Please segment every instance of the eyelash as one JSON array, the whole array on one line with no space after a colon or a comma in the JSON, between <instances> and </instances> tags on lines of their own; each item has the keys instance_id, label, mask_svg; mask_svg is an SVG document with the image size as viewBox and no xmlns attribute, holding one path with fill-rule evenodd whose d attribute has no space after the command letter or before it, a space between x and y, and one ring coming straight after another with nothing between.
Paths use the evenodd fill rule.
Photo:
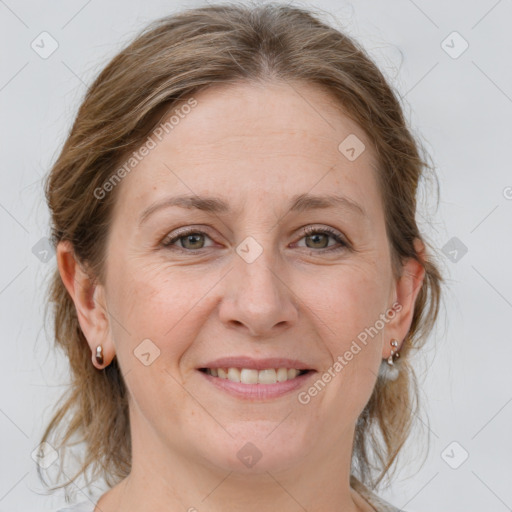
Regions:
<instances>
[{"instance_id":1,"label":"eyelash","mask_svg":"<svg viewBox=\"0 0 512 512\"><path fill-rule=\"evenodd\" d=\"M336 231L330 228L316 228L312 226L308 226L302 230L302 238L310 236L314 234L322 234L329 235L338 242L342 246L337 246L316 250L313 248L306 248L313 252L336 252L342 250L349 249L349 245L341 235ZM196 249L188 249L180 247L172 247L174 243L181 239L193 234L196 235L204 235L208 236L208 234L203 231L191 228L180 232L175 236L162 242L163 247L172 250L177 250L183 252L196 253L206 248Z\"/></svg>"}]
</instances>

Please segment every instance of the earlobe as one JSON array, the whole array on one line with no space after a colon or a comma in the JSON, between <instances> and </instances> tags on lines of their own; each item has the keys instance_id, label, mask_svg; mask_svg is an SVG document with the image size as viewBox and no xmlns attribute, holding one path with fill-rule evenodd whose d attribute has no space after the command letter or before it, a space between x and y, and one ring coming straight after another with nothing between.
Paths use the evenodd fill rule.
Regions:
<instances>
[{"instance_id":1,"label":"earlobe","mask_svg":"<svg viewBox=\"0 0 512 512\"><path fill-rule=\"evenodd\" d=\"M57 247L57 262L61 278L74 303L81 329L91 349L91 361L100 370L103 366L96 357L97 353L97 347L101 346L101 355L106 362L111 361L114 355L113 345L110 341L108 319L103 293L103 287L94 283L92 277L75 258L72 244L68 241L60 241Z\"/></svg>"}]
</instances>

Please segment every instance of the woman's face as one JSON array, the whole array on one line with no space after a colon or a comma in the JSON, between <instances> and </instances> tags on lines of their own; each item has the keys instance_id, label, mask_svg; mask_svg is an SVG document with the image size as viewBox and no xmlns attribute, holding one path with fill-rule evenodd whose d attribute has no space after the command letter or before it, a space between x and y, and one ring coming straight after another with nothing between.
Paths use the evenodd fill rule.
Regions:
<instances>
[{"instance_id":1,"label":"woman's face","mask_svg":"<svg viewBox=\"0 0 512 512\"><path fill-rule=\"evenodd\" d=\"M107 355L116 355L129 390L134 461L148 459L155 465L172 457L228 470L260 472L328 461L342 451L350 453L355 422L372 393L381 359L390 355L392 337L402 341L409 329L414 300L419 287L408 276L399 281L393 277L382 203L376 179L375 158L363 130L333 107L333 99L315 87L296 83L213 87L194 96L197 104L186 112L161 139L120 183L107 249L106 279L98 297L109 312L103 339L90 340L92 349L101 342ZM199 369L218 366L244 368L244 379L273 379L272 371L257 373L254 368L305 368L311 371L287 382L219 386L220 379ZM248 358L244 361L214 362L222 358ZM327 206L328 195L344 198ZM294 372L280 370L275 375L281 379ZM237 370L230 370L230 379L238 376ZM190 197L172 204L179 195ZM304 233L304 228L314 228L313 233ZM265 363L266 358L284 359Z\"/></svg>"}]
</instances>

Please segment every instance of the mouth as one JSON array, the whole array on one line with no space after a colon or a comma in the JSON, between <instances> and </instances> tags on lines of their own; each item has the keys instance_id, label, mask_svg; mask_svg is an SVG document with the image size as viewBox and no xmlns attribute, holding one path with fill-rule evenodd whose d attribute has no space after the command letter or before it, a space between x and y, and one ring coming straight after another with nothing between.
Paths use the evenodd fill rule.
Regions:
<instances>
[{"instance_id":1,"label":"mouth","mask_svg":"<svg viewBox=\"0 0 512 512\"><path fill-rule=\"evenodd\" d=\"M313 371L314 370L301 370L294 368L270 368L259 370L251 368L220 367L218 368L199 368L199 371L218 379L226 379L232 382L240 383L249 385L254 384L269 385L292 380L300 376Z\"/></svg>"},{"instance_id":2,"label":"mouth","mask_svg":"<svg viewBox=\"0 0 512 512\"><path fill-rule=\"evenodd\" d=\"M287 395L301 387L306 386L308 382L317 371L312 369L280 368L266 368L259 370L253 368L220 367L216 368L198 368L198 373L204 376L208 384L212 385L215 389L238 399L248 400L252 402L259 401L266 401Z\"/></svg>"}]
</instances>

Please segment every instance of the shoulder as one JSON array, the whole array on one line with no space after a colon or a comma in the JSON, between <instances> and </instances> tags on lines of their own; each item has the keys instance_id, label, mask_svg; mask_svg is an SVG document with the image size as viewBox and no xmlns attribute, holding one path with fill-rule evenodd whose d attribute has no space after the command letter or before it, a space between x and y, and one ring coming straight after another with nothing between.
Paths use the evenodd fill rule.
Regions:
<instances>
[{"instance_id":1,"label":"shoulder","mask_svg":"<svg viewBox=\"0 0 512 512\"><path fill-rule=\"evenodd\" d=\"M56 511L57 512L94 512L95 507L95 503L91 501L82 501L82 502L62 508Z\"/></svg>"}]
</instances>

